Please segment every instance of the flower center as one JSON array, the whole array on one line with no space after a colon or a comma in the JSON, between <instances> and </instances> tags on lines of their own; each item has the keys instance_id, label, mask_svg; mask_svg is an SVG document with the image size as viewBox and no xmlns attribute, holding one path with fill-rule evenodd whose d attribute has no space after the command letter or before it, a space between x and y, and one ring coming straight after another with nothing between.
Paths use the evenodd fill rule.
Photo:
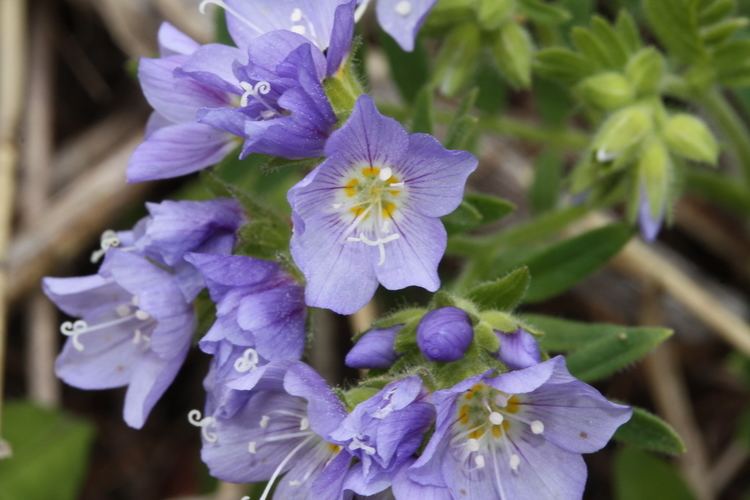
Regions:
<instances>
[{"instance_id":1,"label":"flower center","mask_svg":"<svg viewBox=\"0 0 750 500\"><path fill-rule=\"evenodd\" d=\"M335 201L332 206L349 225L344 237L346 242L357 243L378 247L379 251L378 265L383 265L385 261L385 245L400 238L400 234L392 230L399 210L403 206L405 195L405 184L394 173L391 167L366 166L351 170L342 180L342 184L336 194Z\"/></svg>"},{"instance_id":2,"label":"flower center","mask_svg":"<svg viewBox=\"0 0 750 500\"><path fill-rule=\"evenodd\" d=\"M469 472L483 469L486 465L486 456L482 452L489 452L495 455L498 448L507 451L507 464L513 473L517 473L521 463L521 457L515 453L516 448L510 441L509 432L511 428L527 426L531 433L537 435L543 434L545 429L543 421L537 419L527 418L525 404L521 395L510 395L483 384L476 384L458 399L457 430L451 441L451 446Z\"/></svg>"},{"instance_id":3,"label":"flower center","mask_svg":"<svg viewBox=\"0 0 750 500\"><path fill-rule=\"evenodd\" d=\"M131 302L117 305L113 311L114 319L94 324L90 324L84 320L70 321L63 322L60 327L60 332L64 335L70 337L74 348L80 352L84 351L84 346L79 337L83 335L125 325L133 329L133 344L142 344L144 350L148 349L151 337L147 334L156 326L156 320L147 312L138 308L138 296L133 296Z\"/></svg>"}]
</instances>

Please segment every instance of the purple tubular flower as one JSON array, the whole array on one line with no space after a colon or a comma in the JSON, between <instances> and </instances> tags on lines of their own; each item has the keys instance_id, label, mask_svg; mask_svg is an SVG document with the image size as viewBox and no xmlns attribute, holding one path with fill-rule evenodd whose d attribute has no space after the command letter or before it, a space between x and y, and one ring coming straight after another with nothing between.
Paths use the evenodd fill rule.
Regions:
<instances>
[{"instance_id":1,"label":"purple tubular flower","mask_svg":"<svg viewBox=\"0 0 750 500\"><path fill-rule=\"evenodd\" d=\"M411 479L421 484L448 488L456 499L469 490L475 498L549 499L581 498L587 473L581 454L594 452L604 447L617 428L630 419L632 411L629 407L609 402L594 388L572 377L566 369L564 358L558 356L545 362L523 369L491 377L490 372L466 380L449 389L435 392L432 396L437 412L436 430L419 459L408 472Z\"/></svg>"},{"instance_id":2,"label":"purple tubular flower","mask_svg":"<svg viewBox=\"0 0 750 500\"><path fill-rule=\"evenodd\" d=\"M144 58L139 65L138 75L145 97L155 110L147 128L145 140L134 152L129 162L127 174L130 183L185 175L217 163L235 148L234 140L230 134L197 122L196 115L199 109L206 107L221 107L229 104L228 96L196 81L179 77L174 73L198 48L198 44L169 24L163 24L159 36L162 57L154 59Z\"/></svg>"},{"instance_id":3,"label":"purple tubular flower","mask_svg":"<svg viewBox=\"0 0 750 500\"><path fill-rule=\"evenodd\" d=\"M288 31L300 35L310 42L321 52L328 50L328 75L334 74L350 49L353 35L354 21L354 12L357 0L262 0L250 2L246 0L204 0L201 5L202 11L209 3L225 8L228 32L240 48L250 47L256 39L267 33L275 31Z\"/></svg>"},{"instance_id":4,"label":"purple tubular flower","mask_svg":"<svg viewBox=\"0 0 750 500\"><path fill-rule=\"evenodd\" d=\"M424 134L408 134L399 123L380 114L369 96L361 96L357 102L350 118L342 128L333 133L326 145L326 160L289 191L288 198L293 210L294 230L291 245L293 258L307 279L306 300L309 306L328 308L343 315L355 312L370 300L379 283L393 290L415 285L434 292L439 286L437 267L446 247L446 232L439 218L453 211L461 202L466 178L476 168L477 160L467 152L446 150L431 136Z\"/></svg>"},{"instance_id":5,"label":"purple tubular flower","mask_svg":"<svg viewBox=\"0 0 750 500\"><path fill-rule=\"evenodd\" d=\"M437 0L378 0L376 11L379 24L405 51L413 51L417 35L428 14L435 4Z\"/></svg>"},{"instance_id":6,"label":"purple tubular flower","mask_svg":"<svg viewBox=\"0 0 750 500\"><path fill-rule=\"evenodd\" d=\"M136 428L142 427L150 411L174 379L188 352L195 323L192 307L186 300L175 278L168 272L156 266L140 255L119 250L114 250L108 253L99 274L74 278L45 278L42 285L46 294L65 314L81 319L63 323L60 331L69 338L56 362L56 374L68 384L83 389L103 389L128 386L124 410L124 419L129 426Z\"/></svg>"},{"instance_id":7,"label":"purple tubular flower","mask_svg":"<svg viewBox=\"0 0 750 500\"><path fill-rule=\"evenodd\" d=\"M353 347L346 356L345 363L348 367L353 368L364 369L368 368L375 369L384 369L388 368L398 359L398 355L394 349L394 344L397 334L404 325L397 325L389 328L377 329L372 329L364 334Z\"/></svg>"},{"instance_id":8,"label":"purple tubular flower","mask_svg":"<svg viewBox=\"0 0 750 500\"><path fill-rule=\"evenodd\" d=\"M646 193L646 188L641 189L638 211L638 217L641 235L645 241L650 242L655 241L662 227L664 216L663 211L659 213L657 217L654 217L650 202Z\"/></svg>"},{"instance_id":9,"label":"purple tubular flower","mask_svg":"<svg viewBox=\"0 0 750 500\"><path fill-rule=\"evenodd\" d=\"M473 328L469 317L463 310L453 307L444 307L428 312L422 319L417 328L417 343L420 350L426 358L432 361L445 362L455 361L462 358L472 342L474 335Z\"/></svg>"},{"instance_id":10,"label":"purple tubular flower","mask_svg":"<svg viewBox=\"0 0 750 500\"><path fill-rule=\"evenodd\" d=\"M300 359L304 345L305 308L302 288L275 263L243 256L226 256L211 254L190 254L185 259L195 266L205 279L210 295L216 306L216 321L199 345L204 352L216 355L221 341L227 341L232 345L244 348L244 361L237 370L251 376L262 360Z\"/></svg>"},{"instance_id":11,"label":"purple tubular flower","mask_svg":"<svg viewBox=\"0 0 750 500\"><path fill-rule=\"evenodd\" d=\"M372 495L388 487L393 473L419 448L425 432L434 419L434 408L426 400L427 394L419 377L411 376L389 384L375 395L358 405L329 435L331 440L343 446L354 456L361 460L347 479L346 488L363 495Z\"/></svg>"},{"instance_id":12,"label":"purple tubular flower","mask_svg":"<svg viewBox=\"0 0 750 500\"><path fill-rule=\"evenodd\" d=\"M540 362L541 358L540 348L534 336L520 327L514 332L510 333L495 331L500 340L500 349L497 354L498 359L504 363L511 370L526 368L534 365Z\"/></svg>"},{"instance_id":13,"label":"purple tubular flower","mask_svg":"<svg viewBox=\"0 0 750 500\"><path fill-rule=\"evenodd\" d=\"M347 414L342 404L320 376L306 364L281 361L270 362L264 373L246 393L246 404L230 418L211 416L201 419L200 412L192 411L189 417L192 423L202 428L203 444L201 456L213 476L228 481L239 483L269 481L260 499L267 500L274 483L276 487L273 499L341 498L343 485L352 459L348 453L324 437L333 430Z\"/></svg>"},{"instance_id":14,"label":"purple tubular flower","mask_svg":"<svg viewBox=\"0 0 750 500\"><path fill-rule=\"evenodd\" d=\"M326 60L322 53L303 36L287 31L272 31L249 42L246 56L238 49L215 44L201 47L176 73L193 79L220 92L228 93L239 106L224 104L204 106L198 113L198 122L247 139L242 152L243 157L251 153L261 153L292 158L316 157L322 154L324 145L336 122L336 117L322 87L326 69Z\"/></svg>"}]
</instances>

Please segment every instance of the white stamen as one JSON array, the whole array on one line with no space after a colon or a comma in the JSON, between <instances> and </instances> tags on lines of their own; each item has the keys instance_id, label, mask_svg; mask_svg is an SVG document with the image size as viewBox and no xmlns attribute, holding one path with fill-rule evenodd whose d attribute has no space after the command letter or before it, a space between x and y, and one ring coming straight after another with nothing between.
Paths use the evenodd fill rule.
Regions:
<instances>
[{"instance_id":1,"label":"white stamen","mask_svg":"<svg viewBox=\"0 0 750 500\"><path fill-rule=\"evenodd\" d=\"M145 321L151 318L151 315L147 312L143 310L139 309L140 310L136 310L134 314L135 318L141 321Z\"/></svg>"},{"instance_id":2,"label":"white stamen","mask_svg":"<svg viewBox=\"0 0 750 500\"><path fill-rule=\"evenodd\" d=\"M290 18L291 21L296 23L302 20L303 16L302 10L299 8L295 8L292 12Z\"/></svg>"},{"instance_id":3,"label":"white stamen","mask_svg":"<svg viewBox=\"0 0 750 500\"><path fill-rule=\"evenodd\" d=\"M93 252L90 259L92 263L97 263L106 253L109 249L121 246L121 241L116 232L112 230L105 230L100 237L100 249Z\"/></svg>"},{"instance_id":4,"label":"white stamen","mask_svg":"<svg viewBox=\"0 0 750 500\"><path fill-rule=\"evenodd\" d=\"M245 373L254 370L257 366L259 362L259 357L256 350L249 348L244 351L243 355L235 360L234 366L235 370L241 373Z\"/></svg>"},{"instance_id":5,"label":"white stamen","mask_svg":"<svg viewBox=\"0 0 750 500\"><path fill-rule=\"evenodd\" d=\"M412 11L412 5L410 1L406 0L402 0L402 1L395 5L395 12L400 15L405 17L409 15Z\"/></svg>"},{"instance_id":6,"label":"white stamen","mask_svg":"<svg viewBox=\"0 0 750 500\"><path fill-rule=\"evenodd\" d=\"M310 436L301 442L282 460L274 471L265 488L259 500L266 500L271 490L273 485L278 477L284 469L289 461L315 436Z\"/></svg>"},{"instance_id":7,"label":"white stamen","mask_svg":"<svg viewBox=\"0 0 750 500\"><path fill-rule=\"evenodd\" d=\"M489 418L490 422L494 425L501 425L503 422L504 418L502 414L494 411L490 413Z\"/></svg>"},{"instance_id":8,"label":"white stamen","mask_svg":"<svg viewBox=\"0 0 750 500\"><path fill-rule=\"evenodd\" d=\"M480 444L478 440L473 438L471 438L467 440L467 448L468 448L470 452L474 452L479 451L480 447Z\"/></svg>"},{"instance_id":9,"label":"white stamen","mask_svg":"<svg viewBox=\"0 0 750 500\"><path fill-rule=\"evenodd\" d=\"M84 351L84 347L78 338L82 335L127 323L135 319L145 321L151 318L148 314L140 310L133 314L116 319L91 326L84 320L78 320L74 322L68 321L62 323L60 327L60 332L64 335L70 337L74 348L80 352ZM147 316L139 315L138 312L146 314Z\"/></svg>"},{"instance_id":10,"label":"white stamen","mask_svg":"<svg viewBox=\"0 0 750 500\"><path fill-rule=\"evenodd\" d=\"M382 181L387 181L392 175L392 169L389 167L384 167L379 173L379 179Z\"/></svg>"},{"instance_id":11,"label":"white stamen","mask_svg":"<svg viewBox=\"0 0 750 500\"><path fill-rule=\"evenodd\" d=\"M512 454L509 461L509 464L512 471L517 473L520 463L520 457L516 454Z\"/></svg>"},{"instance_id":12,"label":"white stamen","mask_svg":"<svg viewBox=\"0 0 750 500\"><path fill-rule=\"evenodd\" d=\"M248 452L251 454L256 454L257 452L257 443L254 441L250 441L248 444Z\"/></svg>"},{"instance_id":13,"label":"white stamen","mask_svg":"<svg viewBox=\"0 0 750 500\"><path fill-rule=\"evenodd\" d=\"M532 433L537 434L541 434L543 433L545 428L543 422L539 420L533 420L530 425Z\"/></svg>"},{"instance_id":14,"label":"white stamen","mask_svg":"<svg viewBox=\"0 0 750 500\"><path fill-rule=\"evenodd\" d=\"M301 481L297 480L291 480L290 482L289 480L289 485L294 488L295 488L299 487L302 483Z\"/></svg>"},{"instance_id":15,"label":"white stamen","mask_svg":"<svg viewBox=\"0 0 750 500\"><path fill-rule=\"evenodd\" d=\"M118 316L123 317L127 316L131 314L131 309L129 305L125 304L121 304L116 307L116 312Z\"/></svg>"},{"instance_id":16,"label":"white stamen","mask_svg":"<svg viewBox=\"0 0 750 500\"><path fill-rule=\"evenodd\" d=\"M199 410L195 409L188 412L188 422L192 425L201 428L201 432L202 436L207 442L214 443L218 440L218 436L213 432L208 429L215 424L215 419L212 417L201 418L202 414Z\"/></svg>"},{"instance_id":17,"label":"white stamen","mask_svg":"<svg viewBox=\"0 0 750 500\"><path fill-rule=\"evenodd\" d=\"M354 16L355 22L358 22L363 16L366 11L369 4L370 4L370 0L363 0L356 8Z\"/></svg>"},{"instance_id":18,"label":"white stamen","mask_svg":"<svg viewBox=\"0 0 750 500\"><path fill-rule=\"evenodd\" d=\"M134 334L133 343L137 345L143 343L146 348L150 345L151 339L149 336L143 334L143 332L139 329L135 329Z\"/></svg>"},{"instance_id":19,"label":"white stamen","mask_svg":"<svg viewBox=\"0 0 750 500\"><path fill-rule=\"evenodd\" d=\"M264 429L267 428L270 421L270 417L268 415L264 415L261 417L260 424L259 422L260 427Z\"/></svg>"},{"instance_id":20,"label":"white stamen","mask_svg":"<svg viewBox=\"0 0 750 500\"><path fill-rule=\"evenodd\" d=\"M375 246L379 247L379 258L378 265L381 266L385 263L385 250L384 245L392 241L398 240L401 236L398 234L392 234L384 238L380 238L376 240L370 240L365 234L361 234L357 237L348 237L346 241L353 242L359 242L363 243L368 246Z\"/></svg>"},{"instance_id":21,"label":"white stamen","mask_svg":"<svg viewBox=\"0 0 750 500\"><path fill-rule=\"evenodd\" d=\"M261 117L265 120L272 118L278 114L276 111L269 110L265 110L261 112Z\"/></svg>"},{"instance_id":22,"label":"white stamen","mask_svg":"<svg viewBox=\"0 0 750 500\"><path fill-rule=\"evenodd\" d=\"M131 299L131 304L136 307L138 307L140 303L140 298L136 295L134 295Z\"/></svg>"},{"instance_id":23,"label":"white stamen","mask_svg":"<svg viewBox=\"0 0 750 500\"><path fill-rule=\"evenodd\" d=\"M297 34L301 35L305 35L307 31L306 27L302 25L294 25L291 27L291 31Z\"/></svg>"},{"instance_id":24,"label":"white stamen","mask_svg":"<svg viewBox=\"0 0 750 500\"><path fill-rule=\"evenodd\" d=\"M246 25L260 34L268 31L258 27L246 18L230 7L222 0L203 0L199 5L198 9L201 14L206 14L206 7L211 4L222 8L228 13L232 15L240 21Z\"/></svg>"},{"instance_id":25,"label":"white stamen","mask_svg":"<svg viewBox=\"0 0 750 500\"><path fill-rule=\"evenodd\" d=\"M309 419L306 417L304 417L300 419L300 423L299 427L300 431L304 431L308 429L310 426Z\"/></svg>"},{"instance_id":26,"label":"white stamen","mask_svg":"<svg viewBox=\"0 0 750 500\"><path fill-rule=\"evenodd\" d=\"M485 459L483 455L479 454L474 457L474 462L477 469L483 469L485 466Z\"/></svg>"},{"instance_id":27,"label":"white stamen","mask_svg":"<svg viewBox=\"0 0 750 500\"><path fill-rule=\"evenodd\" d=\"M240 102L241 107L246 107L249 103L250 97L255 98L275 114L276 113L260 96L269 94L272 89L271 84L266 81L257 81L254 85L248 82L242 81L239 85L244 91L241 97Z\"/></svg>"},{"instance_id":28,"label":"white stamen","mask_svg":"<svg viewBox=\"0 0 750 500\"><path fill-rule=\"evenodd\" d=\"M362 441L358 437L354 437L348 447L350 451L355 451L360 449L364 451L368 455L373 455L376 450Z\"/></svg>"}]
</instances>

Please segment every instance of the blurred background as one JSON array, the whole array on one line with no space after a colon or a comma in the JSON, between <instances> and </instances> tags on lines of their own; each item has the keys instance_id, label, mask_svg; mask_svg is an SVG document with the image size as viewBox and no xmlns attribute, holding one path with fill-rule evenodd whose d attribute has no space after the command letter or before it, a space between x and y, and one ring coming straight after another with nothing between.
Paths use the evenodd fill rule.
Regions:
<instances>
[{"instance_id":1,"label":"blurred background","mask_svg":"<svg viewBox=\"0 0 750 500\"><path fill-rule=\"evenodd\" d=\"M241 491L212 481L200 461L200 433L186 422L187 411L203 406L202 380L208 367L207 357L194 351L175 382L139 432L128 428L121 419L123 390L87 392L63 386L54 376L53 361L64 339L59 333L60 316L39 290L40 277L91 274L97 269L88 259L104 230L129 228L144 213L143 202L182 197L198 188L193 178L139 185L125 183L125 169L130 154L140 140L149 111L135 77L138 57L156 55L155 37L159 24L166 19L202 43L214 39L215 16L198 14L198 0L0 0L0 281L0 376L3 401L0 424L0 500L89 499L239 498ZM666 325L676 334L643 362L597 386L609 396L650 409L672 424L685 441L687 452L676 459L621 452L616 444L586 459L589 466L588 499L750 499L750 330L748 326L750 289L750 198L738 199L747 211L731 210L698 193L687 196L679 203L675 225L650 247L634 240L608 265L565 294L529 309L573 319L635 325ZM517 222L542 209L548 194L532 188L534 171L560 172L552 164L570 165L574 158L538 141L505 138L502 132L482 140L480 169L469 179L472 188L510 198L520 208L505 224ZM388 309L388 297L382 297L368 311L349 319L323 313L315 313L316 347L311 361L334 383L354 376L340 367L352 331L365 328L374 314ZM555 113L567 117L572 105L563 92L541 82L530 92L512 92L490 74L483 92L498 112L528 122L531 137L536 121ZM371 19L361 28L369 43L363 58L372 94L397 111L400 97L390 80L386 40ZM288 179L259 175L249 181L264 196L281 198ZM637 11L636 2L573 0L566 3L611 16L621 5ZM750 95L732 101L744 118L748 118ZM576 142L562 131L561 142ZM447 273L457 263L446 261Z\"/></svg>"}]
</instances>

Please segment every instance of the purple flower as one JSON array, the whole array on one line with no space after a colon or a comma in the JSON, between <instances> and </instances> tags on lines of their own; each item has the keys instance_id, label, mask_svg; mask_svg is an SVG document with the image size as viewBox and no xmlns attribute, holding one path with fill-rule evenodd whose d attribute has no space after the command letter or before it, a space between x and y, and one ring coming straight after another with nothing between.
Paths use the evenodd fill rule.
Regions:
<instances>
[{"instance_id":1,"label":"purple flower","mask_svg":"<svg viewBox=\"0 0 750 500\"><path fill-rule=\"evenodd\" d=\"M148 123L144 142L135 150L129 162L127 174L130 183L185 175L217 163L237 146L231 134L197 122L196 116L199 109L225 106L229 104L229 96L191 79L181 78L174 73L199 48L198 44L166 22L158 32L162 58L143 58L139 65L138 75L145 97L155 110Z\"/></svg>"},{"instance_id":2,"label":"purple flower","mask_svg":"<svg viewBox=\"0 0 750 500\"><path fill-rule=\"evenodd\" d=\"M446 247L446 232L439 218L453 211L461 202L466 178L476 168L477 160L467 152L446 150L431 136L424 134L408 134L399 123L380 114L369 96L361 96L350 118L344 126L333 134L326 145L327 159L289 192L288 198L293 210L294 230L291 245L293 258L307 279L306 300L308 305L327 308L342 314L353 313L369 301L379 282L389 289L401 289L414 284L435 292L439 286L437 267Z\"/></svg>"},{"instance_id":3,"label":"purple flower","mask_svg":"<svg viewBox=\"0 0 750 500\"><path fill-rule=\"evenodd\" d=\"M205 11L207 5L212 4L222 7L226 13L227 27L231 36L240 48L251 47L255 40L265 34L274 31L290 31L303 37L314 45L320 52L327 51L328 65L328 75L334 74L349 51L353 35L356 0L256 0L250 2L246 0L204 0L201 4L201 11Z\"/></svg>"},{"instance_id":4,"label":"purple flower","mask_svg":"<svg viewBox=\"0 0 750 500\"><path fill-rule=\"evenodd\" d=\"M660 211L656 217L654 216L650 201L649 202L645 187L641 191L639 200L638 215L640 229L643 239L649 242L655 241L662 227L664 216L663 210Z\"/></svg>"},{"instance_id":5,"label":"purple flower","mask_svg":"<svg viewBox=\"0 0 750 500\"><path fill-rule=\"evenodd\" d=\"M397 360L398 356L394 349L394 344L397 334L404 325L397 325L389 328L377 329L373 329L365 333L356 343L346 356L345 363L349 368L358 368L363 369L367 368L384 369L388 368Z\"/></svg>"},{"instance_id":6,"label":"purple flower","mask_svg":"<svg viewBox=\"0 0 750 500\"><path fill-rule=\"evenodd\" d=\"M629 420L632 410L628 407L609 402L595 389L571 376L565 366L564 358L556 357L545 362L520 370L509 372L493 377L489 373L470 378L449 389L434 392L432 398L437 410L436 429L425 449L408 473L411 479L421 484L448 488L456 499L468 491L476 498L547 499L581 498L586 479L586 467L580 454L598 451L606 444L618 427Z\"/></svg>"},{"instance_id":7,"label":"purple flower","mask_svg":"<svg viewBox=\"0 0 750 500\"><path fill-rule=\"evenodd\" d=\"M541 359L541 355L539 346L534 336L522 328L518 328L515 332L510 333L495 331L500 340L500 349L497 354L498 359L504 363L511 370L526 368L539 363Z\"/></svg>"},{"instance_id":8,"label":"purple flower","mask_svg":"<svg viewBox=\"0 0 750 500\"><path fill-rule=\"evenodd\" d=\"M83 389L103 389L128 386L123 417L130 427L141 428L150 411L174 379L188 352L195 323L192 307L186 300L175 278L140 255L119 250L109 252L99 274L73 278L44 278L43 283L44 292L66 314L80 319L63 323L60 331L69 338L56 362L56 374L68 384Z\"/></svg>"},{"instance_id":9,"label":"purple flower","mask_svg":"<svg viewBox=\"0 0 750 500\"><path fill-rule=\"evenodd\" d=\"M398 44L406 51L412 51L418 33L428 14L435 4L437 0L377 0L376 12L378 21L383 30L395 39ZM371 0L363 0L361 9Z\"/></svg>"},{"instance_id":10,"label":"purple flower","mask_svg":"<svg viewBox=\"0 0 750 500\"><path fill-rule=\"evenodd\" d=\"M417 327L417 343L422 354L431 361L446 362L455 361L462 358L472 342L474 335L473 327L469 317L463 310L453 307L444 307L429 312L424 316Z\"/></svg>"},{"instance_id":11,"label":"purple flower","mask_svg":"<svg viewBox=\"0 0 750 500\"><path fill-rule=\"evenodd\" d=\"M353 457L325 438L347 414L342 404L320 376L305 364L279 361L270 363L264 373L246 393L246 404L230 418L211 416L201 419L200 412L193 411L189 417L193 424L201 427L203 438L202 459L208 466L212 475L223 480L239 483L269 481L260 499L267 499L274 484L276 489L273 497L277 499L339 498Z\"/></svg>"},{"instance_id":12,"label":"purple flower","mask_svg":"<svg viewBox=\"0 0 750 500\"><path fill-rule=\"evenodd\" d=\"M331 440L344 446L348 452L359 459L360 463L352 469L350 476L347 480L346 487L362 495L372 495L388 487L394 472L416 452L422 442L424 434L434 419L434 408L426 400L427 394L419 377L412 376L390 383L375 395L358 405L329 435Z\"/></svg>"}]
</instances>

